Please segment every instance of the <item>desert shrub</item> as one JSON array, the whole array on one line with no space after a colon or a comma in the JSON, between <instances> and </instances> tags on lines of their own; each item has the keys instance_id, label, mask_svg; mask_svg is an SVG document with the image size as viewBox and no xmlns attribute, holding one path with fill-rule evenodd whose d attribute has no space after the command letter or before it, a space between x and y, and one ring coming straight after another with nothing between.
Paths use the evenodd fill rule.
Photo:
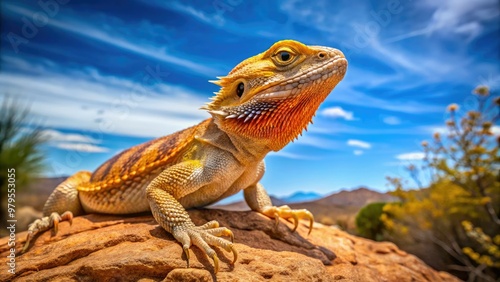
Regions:
<instances>
[{"instance_id":1,"label":"desert shrub","mask_svg":"<svg viewBox=\"0 0 500 282\"><path fill-rule=\"evenodd\" d=\"M383 240L384 236L383 235L385 228L383 221L381 219L383 212L383 208L386 203L371 203L362 208L358 213L355 220L357 231L360 236L374 240L379 241Z\"/></svg>"},{"instance_id":2,"label":"desert shrub","mask_svg":"<svg viewBox=\"0 0 500 282\"><path fill-rule=\"evenodd\" d=\"M410 165L408 169L410 176L420 183L419 177L425 174L430 176L430 185L424 189L410 190L406 182L396 178L389 178L391 184L396 188L393 194L401 199L401 203L384 205L382 219L392 238L404 248L404 244L419 243L435 246L441 250L441 258L447 265L445 270L454 272L460 277L469 281L497 281L500 270L500 176L499 137L493 134L493 125L499 120L500 97L492 98L488 87L480 86L473 91L476 101L475 105L471 110L460 112L458 104L451 104L448 108L449 118L446 122L446 133L435 133L431 142L421 142L425 156L421 166Z\"/></svg>"}]
</instances>

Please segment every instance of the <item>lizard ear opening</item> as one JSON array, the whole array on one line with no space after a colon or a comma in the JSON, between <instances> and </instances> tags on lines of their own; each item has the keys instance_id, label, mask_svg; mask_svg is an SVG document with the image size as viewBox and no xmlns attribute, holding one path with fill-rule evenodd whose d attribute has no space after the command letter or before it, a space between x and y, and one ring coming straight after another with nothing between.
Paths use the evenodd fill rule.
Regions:
<instances>
[{"instance_id":1,"label":"lizard ear opening","mask_svg":"<svg viewBox=\"0 0 500 282\"><path fill-rule=\"evenodd\" d=\"M245 84L242 82L241 82L237 85L236 89L236 93L238 97L241 97L243 94L245 90Z\"/></svg>"}]
</instances>

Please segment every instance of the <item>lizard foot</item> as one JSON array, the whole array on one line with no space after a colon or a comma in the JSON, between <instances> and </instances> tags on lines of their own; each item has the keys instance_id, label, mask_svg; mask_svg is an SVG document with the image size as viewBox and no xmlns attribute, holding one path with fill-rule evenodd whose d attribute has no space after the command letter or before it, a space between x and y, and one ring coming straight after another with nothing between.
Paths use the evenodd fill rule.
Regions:
<instances>
[{"instance_id":1,"label":"lizard foot","mask_svg":"<svg viewBox=\"0 0 500 282\"><path fill-rule=\"evenodd\" d=\"M237 252L233 245L234 237L232 231L225 227L219 227L219 223L216 221L211 221L203 225L198 226L191 225L186 227L174 229L172 233L176 240L181 243L187 259L187 266L189 269L189 249L192 243L193 244L205 252L208 256L212 258L214 262L214 272L217 273L219 269L219 260L216 253L209 245L221 247L228 252L232 252L234 256L233 263L237 260ZM232 242L218 237L221 236L229 236Z\"/></svg>"},{"instance_id":2,"label":"lizard foot","mask_svg":"<svg viewBox=\"0 0 500 282\"><path fill-rule=\"evenodd\" d=\"M276 227L279 223L279 217L286 219L286 220L293 219L294 227L292 231L293 233L297 229L298 225L300 219L309 219L309 230L308 234L310 234L312 230L313 226L314 220L312 213L305 209L301 209L295 210L292 209L288 206L284 205L279 207L271 206L264 208L262 212L265 215L275 219L276 223Z\"/></svg>"},{"instance_id":3,"label":"lizard foot","mask_svg":"<svg viewBox=\"0 0 500 282\"><path fill-rule=\"evenodd\" d=\"M32 223L29 226L27 238L24 246L22 249L21 253L24 253L28 249L30 242L35 236L41 232L45 231L52 228L53 234L57 234L58 230L58 226L59 222L68 220L72 225L73 213L69 211L67 211L60 215L56 212L51 213L51 215L36 220Z\"/></svg>"}]
</instances>

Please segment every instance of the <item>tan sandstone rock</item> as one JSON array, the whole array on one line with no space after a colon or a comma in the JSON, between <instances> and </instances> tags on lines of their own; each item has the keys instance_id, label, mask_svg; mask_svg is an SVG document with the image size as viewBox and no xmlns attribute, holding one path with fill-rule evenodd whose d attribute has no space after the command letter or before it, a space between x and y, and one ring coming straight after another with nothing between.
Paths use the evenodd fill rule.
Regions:
<instances>
[{"instance_id":1,"label":"tan sandstone rock","mask_svg":"<svg viewBox=\"0 0 500 282\"><path fill-rule=\"evenodd\" d=\"M282 220L276 228L274 221L251 211L239 212L207 209L188 211L197 225L216 219L223 226L228 227L234 232L239 258L232 266L232 254L216 248L220 261L220 273L214 274L212 260L195 247L191 248L190 269L186 269L186 262L180 245L164 230L158 226L151 215L130 216L87 215L75 218L72 226L67 222L60 223L58 235L54 236L49 232L41 233L27 253L16 255L16 275L8 274L5 262L0 265L0 281L210 281L399 281L460 281L449 274L435 271L413 256L405 253L390 243L379 243L350 235L336 228L317 224L308 237L306 222L301 222L297 232L291 233L291 224ZM8 238L1 238L0 243L0 254L3 259L8 255ZM25 243L26 232L17 234L17 250Z\"/></svg>"}]
</instances>

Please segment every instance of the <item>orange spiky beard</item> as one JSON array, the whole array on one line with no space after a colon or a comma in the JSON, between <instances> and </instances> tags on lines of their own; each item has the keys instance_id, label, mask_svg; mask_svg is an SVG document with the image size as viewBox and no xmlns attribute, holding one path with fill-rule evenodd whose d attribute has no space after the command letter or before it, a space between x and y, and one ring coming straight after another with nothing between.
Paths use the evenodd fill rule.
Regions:
<instances>
[{"instance_id":1,"label":"orange spiky beard","mask_svg":"<svg viewBox=\"0 0 500 282\"><path fill-rule=\"evenodd\" d=\"M297 97L278 99L264 99L261 101L252 101L235 108L226 110L231 114L223 120L220 125L223 130L227 132L232 132L248 138L259 140L266 140L266 142L272 150L277 151L281 149L290 142L298 137L311 121L316 111L335 85L331 87L319 85L317 87L304 89Z\"/></svg>"}]
</instances>

